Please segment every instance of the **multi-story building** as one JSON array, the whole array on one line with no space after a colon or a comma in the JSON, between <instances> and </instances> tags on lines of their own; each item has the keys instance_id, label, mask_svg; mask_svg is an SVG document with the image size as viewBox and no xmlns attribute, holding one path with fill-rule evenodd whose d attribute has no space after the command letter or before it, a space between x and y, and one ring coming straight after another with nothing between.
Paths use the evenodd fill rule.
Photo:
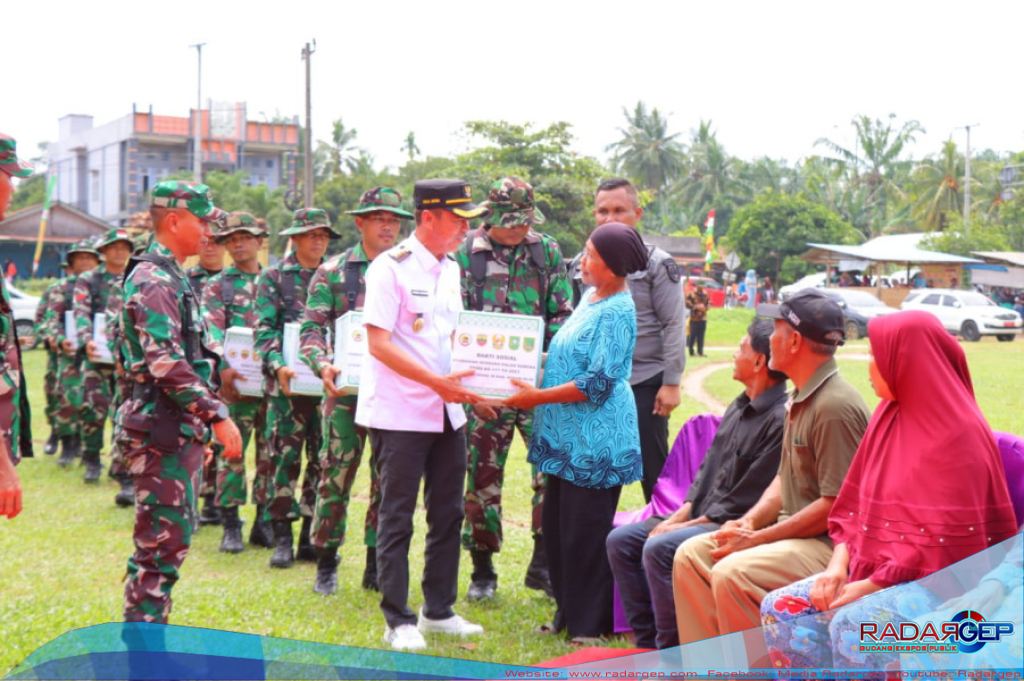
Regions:
<instances>
[{"instance_id":1,"label":"multi-story building","mask_svg":"<svg viewBox=\"0 0 1024 681\"><path fill-rule=\"evenodd\" d=\"M195 149L194 138L196 110L191 110L188 117L161 116L139 111L134 106L131 114L97 127L90 115L67 115L59 120L59 140L49 145L47 152L51 170L58 174L56 199L117 226L123 226L130 214L147 208L149 189L170 174L192 173ZM245 103L214 104L198 112L201 124L200 149L203 173L218 170L227 172L246 171L252 185L267 185L270 189L294 184L299 140L297 117L294 123L267 123L247 120Z\"/></svg>"}]
</instances>

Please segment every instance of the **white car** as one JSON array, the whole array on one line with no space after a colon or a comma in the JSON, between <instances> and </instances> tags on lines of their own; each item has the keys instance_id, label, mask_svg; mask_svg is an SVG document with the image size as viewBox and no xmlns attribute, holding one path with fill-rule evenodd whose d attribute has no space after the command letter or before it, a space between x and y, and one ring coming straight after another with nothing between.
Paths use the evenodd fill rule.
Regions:
<instances>
[{"instance_id":1,"label":"white car","mask_svg":"<svg viewBox=\"0 0 1024 681\"><path fill-rule=\"evenodd\" d=\"M41 299L23 292L11 285L6 286L10 296L12 310L19 339L28 339L33 337L33 330L36 312ZM34 347L36 341L34 340L22 347Z\"/></svg>"},{"instance_id":2,"label":"white car","mask_svg":"<svg viewBox=\"0 0 1024 681\"><path fill-rule=\"evenodd\" d=\"M961 335L965 341L979 341L982 335L995 335L999 341L1011 342L1024 324L1021 317L1016 311L998 306L988 298L980 293L972 291L945 289L914 289L901 304L902 310L925 310L935 315L950 333Z\"/></svg>"},{"instance_id":3,"label":"white car","mask_svg":"<svg viewBox=\"0 0 1024 681\"><path fill-rule=\"evenodd\" d=\"M826 273L823 272L809 274L805 276L793 283L780 288L778 292L778 299L783 302L796 292L805 288L823 288L826 284Z\"/></svg>"}]
</instances>

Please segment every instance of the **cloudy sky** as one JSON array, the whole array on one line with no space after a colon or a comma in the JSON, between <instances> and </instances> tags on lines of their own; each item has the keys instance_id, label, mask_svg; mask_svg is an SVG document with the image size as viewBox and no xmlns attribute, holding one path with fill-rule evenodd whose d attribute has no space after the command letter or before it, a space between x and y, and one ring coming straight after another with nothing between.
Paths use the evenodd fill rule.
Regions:
<instances>
[{"instance_id":1,"label":"cloudy sky","mask_svg":"<svg viewBox=\"0 0 1024 681\"><path fill-rule=\"evenodd\" d=\"M916 159L936 152L950 135L962 149L966 133L957 127L972 124L971 147L1001 152L1024 149L1024 99L1019 88L1019 29L1024 23L1024 2L968 2L698 2L633 0L626 2L391 2L219 1L167 3L52 1L3 3L5 69L0 104L0 130L16 137L23 155L34 156L38 142L57 139L57 119L69 113L92 114L97 125L131 113L132 105L164 115L185 116L196 101L197 51L188 46L203 41L203 99L248 102L249 117L304 114L303 44L313 39L313 139L328 139L331 121L341 116L380 165L401 165L403 139L412 130L424 154L447 155L468 148L459 128L465 120L485 119L544 125L561 119L573 124L579 151L602 159L624 123L622 110L641 100L667 114L671 129L687 140L701 119L710 119L728 153L745 158L767 156L795 161L812 153L819 136L852 144L851 118L856 114L918 120L927 130L910 151Z\"/></svg>"}]
</instances>

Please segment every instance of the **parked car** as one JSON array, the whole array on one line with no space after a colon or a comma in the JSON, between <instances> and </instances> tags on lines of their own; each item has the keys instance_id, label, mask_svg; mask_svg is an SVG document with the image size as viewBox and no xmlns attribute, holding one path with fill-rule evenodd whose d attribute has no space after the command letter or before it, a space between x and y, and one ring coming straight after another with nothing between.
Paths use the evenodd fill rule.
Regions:
<instances>
[{"instance_id":1,"label":"parked car","mask_svg":"<svg viewBox=\"0 0 1024 681\"><path fill-rule=\"evenodd\" d=\"M838 288L822 289L822 292L836 302L843 311L847 341L867 337L867 322L872 318L897 312L898 310L886 305L876 297L868 292Z\"/></svg>"},{"instance_id":2,"label":"parked car","mask_svg":"<svg viewBox=\"0 0 1024 681\"><path fill-rule=\"evenodd\" d=\"M689 278L685 278L681 281L684 287L684 295L686 291L687 281L695 285L698 282L702 283L709 298L711 307L724 307L725 303L726 290L724 285L712 278L700 276L690 276Z\"/></svg>"},{"instance_id":3,"label":"parked car","mask_svg":"<svg viewBox=\"0 0 1024 681\"><path fill-rule=\"evenodd\" d=\"M900 309L912 309L925 310L935 315L950 333L959 334L966 341L979 341L982 335L995 335L999 341L1008 342L1014 340L1015 335L1024 325L1020 314L1015 311L1000 307L982 294L972 291L945 289L914 289L903 302Z\"/></svg>"},{"instance_id":4,"label":"parked car","mask_svg":"<svg viewBox=\"0 0 1024 681\"><path fill-rule=\"evenodd\" d=\"M820 272L807 275L793 283L780 288L777 295L780 302L783 302L796 292L805 288L823 288L826 283L826 272Z\"/></svg>"},{"instance_id":5,"label":"parked car","mask_svg":"<svg viewBox=\"0 0 1024 681\"><path fill-rule=\"evenodd\" d=\"M33 333L34 322L37 309L41 298L27 294L11 285L6 286L10 296L12 310L18 335L22 342L24 347L28 348L35 347L38 342Z\"/></svg>"}]
</instances>

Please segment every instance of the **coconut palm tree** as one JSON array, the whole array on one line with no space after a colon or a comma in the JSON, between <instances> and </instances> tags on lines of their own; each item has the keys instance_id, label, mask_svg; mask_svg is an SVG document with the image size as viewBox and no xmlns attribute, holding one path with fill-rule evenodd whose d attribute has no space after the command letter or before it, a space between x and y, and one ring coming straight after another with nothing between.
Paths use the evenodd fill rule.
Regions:
<instances>
[{"instance_id":1,"label":"coconut palm tree","mask_svg":"<svg viewBox=\"0 0 1024 681\"><path fill-rule=\"evenodd\" d=\"M622 139L608 146L606 150L613 152L612 164L615 169L639 180L645 188L656 191L662 189L673 179L682 173L686 162L686 149L677 139L679 133L669 134L667 120L661 116L657 107L648 112L645 104L640 100L632 113L624 108L623 113L627 121L627 127L618 129L622 134Z\"/></svg>"},{"instance_id":2,"label":"coconut palm tree","mask_svg":"<svg viewBox=\"0 0 1024 681\"><path fill-rule=\"evenodd\" d=\"M914 203L914 213L924 231L944 230L948 223L949 213L962 213L963 209L962 187L960 183L965 174L964 159L957 151L955 143L951 140L947 140L937 158L929 157L915 167L911 174L911 186L916 197Z\"/></svg>"},{"instance_id":3,"label":"coconut palm tree","mask_svg":"<svg viewBox=\"0 0 1024 681\"><path fill-rule=\"evenodd\" d=\"M679 178L672 188L672 194L689 206L691 215L701 215L711 208L722 208L721 203L738 204L750 195L750 186L740 175L740 162L727 153L717 139L717 133L711 129L712 121L701 120L698 130L693 134L690 149L690 160L686 174Z\"/></svg>"},{"instance_id":4,"label":"coconut palm tree","mask_svg":"<svg viewBox=\"0 0 1024 681\"><path fill-rule=\"evenodd\" d=\"M314 156L314 161L318 178L328 179L335 175L342 174L347 160L354 157L354 152L358 152L359 148L353 145L358 133L355 128L347 129L340 117L332 123L331 141L319 141Z\"/></svg>"},{"instance_id":5,"label":"coconut palm tree","mask_svg":"<svg viewBox=\"0 0 1024 681\"><path fill-rule=\"evenodd\" d=\"M407 152L410 162L414 160L417 154L422 153L415 141L415 134L413 131L409 131L407 135L404 143L400 150Z\"/></svg>"}]
</instances>

